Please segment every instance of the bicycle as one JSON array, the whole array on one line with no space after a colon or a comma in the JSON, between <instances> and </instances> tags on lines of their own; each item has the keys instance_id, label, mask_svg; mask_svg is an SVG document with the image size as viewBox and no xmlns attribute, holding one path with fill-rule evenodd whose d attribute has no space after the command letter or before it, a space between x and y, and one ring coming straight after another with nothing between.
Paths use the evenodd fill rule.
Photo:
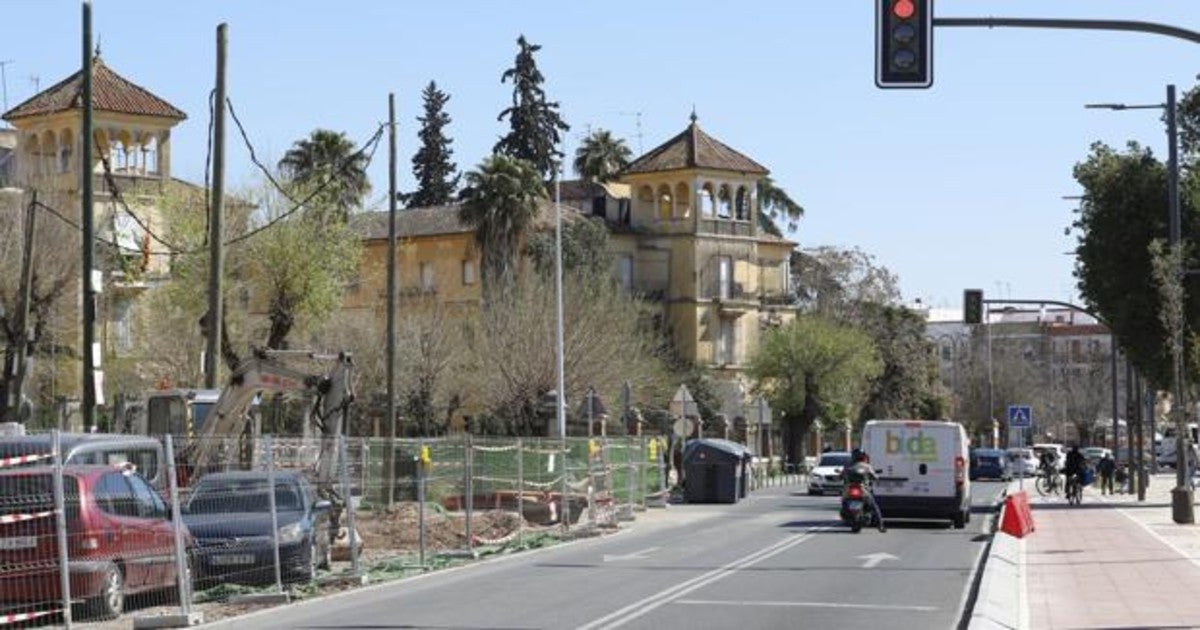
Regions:
<instances>
[{"instance_id":1,"label":"bicycle","mask_svg":"<svg viewBox=\"0 0 1200 630\"><path fill-rule=\"evenodd\" d=\"M1052 494L1056 494L1060 491L1062 484L1060 476L1056 471L1044 470L1042 475L1037 480L1036 487L1040 495L1044 496Z\"/></svg>"},{"instance_id":2,"label":"bicycle","mask_svg":"<svg viewBox=\"0 0 1200 630\"><path fill-rule=\"evenodd\" d=\"M1068 503L1074 505L1080 505L1082 498L1082 491L1083 485L1079 475L1072 475L1066 480L1065 495Z\"/></svg>"}]
</instances>

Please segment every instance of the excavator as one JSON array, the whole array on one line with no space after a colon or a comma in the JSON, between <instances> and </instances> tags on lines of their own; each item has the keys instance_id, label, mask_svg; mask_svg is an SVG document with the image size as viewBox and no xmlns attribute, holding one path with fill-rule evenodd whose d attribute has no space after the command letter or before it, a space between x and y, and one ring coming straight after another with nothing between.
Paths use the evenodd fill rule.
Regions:
<instances>
[{"instance_id":1,"label":"excavator","mask_svg":"<svg viewBox=\"0 0 1200 630\"><path fill-rule=\"evenodd\" d=\"M240 467L247 459L243 443L258 444L258 423L252 421L250 409L260 394L292 392L312 394L314 398L310 418L319 432L320 446L315 468L315 484L318 494L331 502L332 532L339 532L341 515L349 498L341 496L336 480L339 452L337 439L342 433L347 422L348 409L354 398L351 379L353 366L352 355L345 352L334 354L295 350L255 349L250 357L239 365L213 403L205 403L203 410L193 408L201 397L189 390L164 391L160 396L180 396L179 404L154 404L153 394L147 407L147 427L179 427L182 407L186 434L178 437L182 446L177 455L180 479L186 486L193 475L201 471L216 470L231 466ZM302 364L327 364L329 368L319 371L304 368ZM251 453L249 460L257 460L256 455Z\"/></svg>"}]
</instances>

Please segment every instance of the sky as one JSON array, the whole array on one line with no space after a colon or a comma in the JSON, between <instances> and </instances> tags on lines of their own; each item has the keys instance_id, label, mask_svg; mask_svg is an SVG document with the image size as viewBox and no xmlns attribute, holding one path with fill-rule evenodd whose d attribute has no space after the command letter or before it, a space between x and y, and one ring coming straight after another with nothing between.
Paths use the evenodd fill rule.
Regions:
<instances>
[{"instance_id":1,"label":"sky","mask_svg":"<svg viewBox=\"0 0 1200 630\"><path fill-rule=\"evenodd\" d=\"M1071 172L1096 140L1118 147L1133 139L1166 157L1165 127L1155 110L1116 112L1083 109L1092 102L1163 103L1169 82L1183 92L1197 84L1200 45L1142 33L1018 29L936 28L933 88L926 90L880 90L874 86L874 5L868 1L787 0L606 2L444 0L432 2L294 0L289 2L94 0L94 31L107 65L188 113L173 135L172 174L194 182L203 182L208 120L207 96L214 84L216 27L229 24L228 93L260 156L272 165L292 143L319 127L341 131L362 143L387 119L388 93L396 94L400 191L410 190L421 90L431 79L451 95L449 132L460 171L476 167L508 127L496 117L511 101L511 85L499 81L515 56L519 34L544 48L536 56L549 100L557 100L570 127L562 145L569 157L589 130L610 129L640 155L685 129L694 106L703 130L763 164L806 212L791 237L803 247L858 247L898 276L903 298L939 308L960 308L963 288L981 288L989 298L1078 300L1073 273L1075 236L1066 234L1081 190ZM76 71L80 64L81 3L73 0L4 0L1 50L9 108ZM1121 19L1160 22L1200 31L1200 0L937 0L936 16ZM226 188L257 185L258 176L230 122ZM386 208L387 152L383 143L369 169L374 207Z\"/></svg>"}]
</instances>

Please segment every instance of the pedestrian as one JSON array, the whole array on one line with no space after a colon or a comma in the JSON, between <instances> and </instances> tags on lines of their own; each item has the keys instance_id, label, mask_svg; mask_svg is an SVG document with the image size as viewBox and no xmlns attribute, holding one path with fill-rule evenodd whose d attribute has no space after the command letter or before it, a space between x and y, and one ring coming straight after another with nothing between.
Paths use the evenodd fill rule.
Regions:
<instances>
[{"instance_id":1,"label":"pedestrian","mask_svg":"<svg viewBox=\"0 0 1200 630\"><path fill-rule=\"evenodd\" d=\"M1116 469L1116 465L1111 453L1106 452L1097 465L1097 470L1101 479L1101 494L1114 494L1113 485L1114 476Z\"/></svg>"},{"instance_id":2,"label":"pedestrian","mask_svg":"<svg viewBox=\"0 0 1200 630\"><path fill-rule=\"evenodd\" d=\"M1129 473L1129 466L1128 462L1124 462L1116 471L1116 480L1119 492L1123 494L1128 491Z\"/></svg>"}]
</instances>

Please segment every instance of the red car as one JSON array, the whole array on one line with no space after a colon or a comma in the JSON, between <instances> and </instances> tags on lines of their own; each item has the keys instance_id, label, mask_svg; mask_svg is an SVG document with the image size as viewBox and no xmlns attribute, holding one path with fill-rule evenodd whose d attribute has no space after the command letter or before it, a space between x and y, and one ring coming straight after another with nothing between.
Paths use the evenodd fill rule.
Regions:
<instances>
[{"instance_id":1,"label":"red car","mask_svg":"<svg viewBox=\"0 0 1200 630\"><path fill-rule=\"evenodd\" d=\"M128 469L91 465L64 467L63 477L71 598L73 603L82 603L88 617L113 618L122 612L126 595L178 586L171 514L161 497L141 476ZM0 470L0 608L36 612L61 610L61 591L57 521L54 511L53 473L49 466ZM185 532L185 544L191 547L191 537Z\"/></svg>"}]
</instances>

